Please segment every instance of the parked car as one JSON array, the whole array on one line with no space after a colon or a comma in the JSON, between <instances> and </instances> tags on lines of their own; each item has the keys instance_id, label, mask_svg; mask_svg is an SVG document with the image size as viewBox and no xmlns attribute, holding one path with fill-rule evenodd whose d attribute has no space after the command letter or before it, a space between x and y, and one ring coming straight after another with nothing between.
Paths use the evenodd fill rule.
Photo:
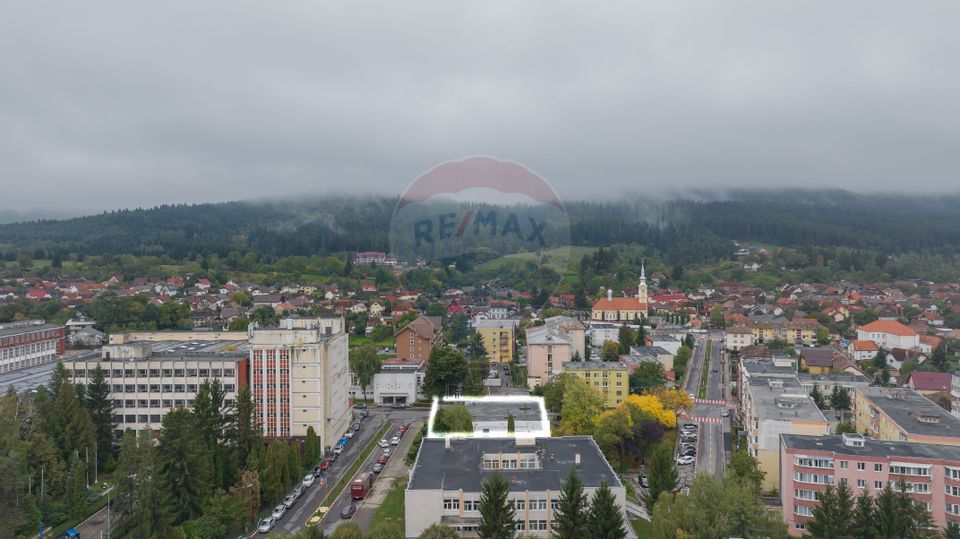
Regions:
<instances>
[{"instance_id":1,"label":"parked car","mask_svg":"<svg viewBox=\"0 0 960 539\"><path fill-rule=\"evenodd\" d=\"M340 445L346 447L349 443L349 438L348 438L344 436L338 441L338 445Z\"/></svg>"},{"instance_id":2,"label":"parked car","mask_svg":"<svg viewBox=\"0 0 960 539\"><path fill-rule=\"evenodd\" d=\"M344 435L345 438L350 439L354 436L354 430L348 430Z\"/></svg>"},{"instance_id":3,"label":"parked car","mask_svg":"<svg viewBox=\"0 0 960 539\"><path fill-rule=\"evenodd\" d=\"M340 513L340 519L350 519L355 514L356 510L356 504L350 503L343 507Z\"/></svg>"},{"instance_id":4,"label":"parked car","mask_svg":"<svg viewBox=\"0 0 960 539\"><path fill-rule=\"evenodd\" d=\"M390 457L392 453L391 449L388 448L383 450L382 454L387 456L388 458Z\"/></svg>"},{"instance_id":5,"label":"parked car","mask_svg":"<svg viewBox=\"0 0 960 539\"><path fill-rule=\"evenodd\" d=\"M258 528L258 532L265 534L270 532L274 526L276 520L271 517L266 517L260 521Z\"/></svg>"},{"instance_id":6,"label":"parked car","mask_svg":"<svg viewBox=\"0 0 960 539\"><path fill-rule=\"evenodd\" d=\"M366 403L362 403L362 402L354 405L353 408L360 410L364 409L368 408L367 407Z\"/></svg>"},{"instance_id":7,"label":"parked car","mask_svg":"<svg viewBox=\"0 0 960 539\"><path fill-rule=\"evenodd\" d=\"M365 418L368 417L369 413L369 411L365 408L360 411L360 416L361 418Z\"/></svg>"},{"instance_id":8,"label":"parked car","mask_svg":"<svg viewBox=\"0 0 960 539\"><path fill-rule=\"evenodd\" d=\"M381 439L378 443L379 447L383 448L387 448L389 446L389 442L385 439Z\"/></svg>"},{"instance_id":9,"label":"parked car","mask_svg":"<svg viewBox=\"0 0 960 539\"><path fill-rule=\"evenodd\" d=\"M685 457L695 457L696 455L696 450L694 449L690 449L688 450L684 450L680 452L679 453L680 456Z\"/></svg>"},{"instance_id":10,"label":"parked car","mask_svg":"<svg viewBox=\"0 0 960 539\"><path fill-rule=\"evenodd\" d=\"M291 494L285 497L282 502L282 505L289 509L293 506L296 500L296 497Z\"/></svg>"},{"instance_id":11,"label":"parked car","mask_svg":"<svg viewBox=\"0 0 960 539\"><path fill-rule=\"evenodd\" d=\"M342 453L344 449L344 445L338 444L334 447L333 454L338 455Z\"/></svg>"},{"instance_id":12,"label":"parked car","mask_svg":"<svg viewBox=\"0 0 960 539\"><path fill-rule=\"evenodd\" d=\"M307 474L304 478L302 482L302 486L306 488L307 488L313 485L315 480L314 476L311 474Z\"/></svg>"},{"instance_id":13,"label":"parked car","mask_svg":"<svg viewBox=\"0 0 960 539\"><path fill-rule=\"evenodd\" d=\"M71 528L66 530L60 534L59 539L80 539L80 535L79 531L74 528Z\"/></svg>"},{"instance_id":14,"label":"parked car","mask_svg":"<svg viewBox=\"0 0 960 539\"><path fill-rule=\"evenodd\" d=\"M315 478L319 477L323 474L324 470L321 469L320 465L318 465L311 472Z\"/></svg>"},{"instance_id":15,"label":"parked car","mask_svg":"<svg viewBox=\"0 0 960 539\"><path fill-rule=\"evenodd\" d=\"M688 430L697 431L699 427L698 426L697 424L693 423L687 423L681 426L681 430Z\"/></svg>"},{"instance_id":16,"label":"parked car","mask_svg":"<svg viewBox=\"0 0 960 539\"><path fill-rule=\"evenodd\" d=\"M730 412L728 409L724 409L721 415L721 416L725 418L730 416Z\"/></svg>"},{"instance_id":17,"label":"parked car","mask_svg":"<svg viewBox=\"0 0 960 539\"><path fill-rule=\"evenodd\" d=\"M299 485L294 488L292 494L297 500L303 493L303 488Z\"/></svg>"},{"instance_id":18,"label":"parked car","mask_svg":"<svg viewBox=\"0 0 960 539\"><path fill-rule=\"evenodd\" d=\"M334 459L330 457L326 457L321 463L319 466L322 472L325 472L330 466L333 463Z\"/></svg>"},{"instance_id":19,"label":"parked car","mask_svg":"<svg viewBox=\"0 0 960 539\"><path fill-rule=\"evenodd\" d=\"M389 459L389 455L383 454L382 454L378 457L376 462L382 465L386 465Z\"/></svg>"},{"instance_id":20,"label":"parked car","mask_svg":"<svg viewBox=\"0 0 960 539\"><path fill-rule=\"evenodd\" d=\"M376 462L373 466L372 471L377 474L381 473L384 467L384 465L379 462Z\"/></svg>"},{"instance_id":21,"label":"parked car","mask_svg":"<svg viewBox=\"0 0 960 539\"><path fill-rule=\"evenodd\" d=\"M283 504L279 504L281 505L276 506L273 511L271 516L274 520L281 518L285 513L287 509Z\"/></svg>"},{"instance_id":22,"label":"parked car","mask_svg":"<svg viewBox=\"0 0 960 539\"><path fill-rule=\"evenodd\" d=\"M690 465L694 463L695 461L694 457L690 456L681 456L676 461L678 465Z\"/></svg>"},{"instance_id":23,"label":"parked car","mask_svg":"<svg viewBox=\"0 0 960 539\"><path fill-rule=\"evenodd\" d=\"M644 473L640 473L638 478L639 482L642 487L647 488L649 487L648 476Z\"/></svg>"},{"instance_id":24,"label":"parked car","mask_svg":"<svg viewBox=\"0 0 960 539\"><path fill-rule=\"evenodd\" d=\"M402 435L407 431L408 427L405 423L404 425L402 425L398 428L398 432L401 436Z\"/></svg>"},{"instance_id":25,"label":"parked car","mask_svg":"<svg viewBox=\"0 0 960 539\"><path fill-rule=\"evenodd\" d=\"M399 444L400 440L401 439L397 436L395 436L391 438L390 443L391 445L395 446Z\"/></svg>"}]
</instances>

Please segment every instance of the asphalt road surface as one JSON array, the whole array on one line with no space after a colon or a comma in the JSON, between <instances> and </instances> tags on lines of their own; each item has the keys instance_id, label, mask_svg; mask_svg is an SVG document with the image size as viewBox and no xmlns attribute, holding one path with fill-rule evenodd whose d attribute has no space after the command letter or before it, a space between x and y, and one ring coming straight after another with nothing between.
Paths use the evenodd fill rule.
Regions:
<instances>
[{"instance_id":1,"label":"asphalt road surface","mask_svg":"<svg viewBox=\"0 0 960 539\"><path fill-rule=\"evenodd\" d=\"M694 466L679 466L681 483L689 485L695 473L704 472L719 476L724 472L726 458L723 433L729 431L729 417L722 417L725 406L717 404L701 403L697 402L689 415L695 418L708 418L708 421L693 421L699 424L696 461ZM684 389L698 398L698 392L705 362L707 379L705 401L723 401L722 376L722 368L721 364L723 341L722 333L709 333L696 339L694 351L688 366L689 374ZM707 356L707 340L711 342L709 358Z\"/></svg>"}]
</instances>

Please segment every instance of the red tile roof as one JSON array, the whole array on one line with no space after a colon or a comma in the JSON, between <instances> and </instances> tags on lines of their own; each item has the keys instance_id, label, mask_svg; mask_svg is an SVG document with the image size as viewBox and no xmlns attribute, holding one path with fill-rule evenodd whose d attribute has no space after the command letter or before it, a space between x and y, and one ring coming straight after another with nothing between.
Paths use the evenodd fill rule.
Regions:
<instances>
[{"instance_id":1,"label":"red tile roof","mask_svg":"<svg viewBox=\"0 0 960 539\"><path fill-rule=\"evenodd\" d=\"M913 371L908 376L908 385L917 390L934 391L950 391L951 387L951 377L950 373L918 371Z\"/></svg>"},{"instance_id":2,"label":"red tile roof","mask_svg":"<svg viewBox=\"0 0 960 539\"><path fill-rule=\"evenodd\" d=\"M886 333L901 336L915 336L918 334L913 330L899 322L895 321L878 320L860 327L860 329L867 332L880 333Z\"/></svg>"}]
</instances>

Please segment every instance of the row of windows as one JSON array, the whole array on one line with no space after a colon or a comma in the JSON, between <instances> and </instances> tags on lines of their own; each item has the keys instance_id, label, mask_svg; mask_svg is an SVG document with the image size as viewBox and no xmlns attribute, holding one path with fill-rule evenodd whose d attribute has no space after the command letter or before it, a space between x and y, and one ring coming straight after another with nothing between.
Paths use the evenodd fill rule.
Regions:
<instances>
[{"instance_id":1,"label":"row of windows","mask_svg":"<svg viewBox=\"0 0 960 539\"><path fill-rule=\"evenodd\" d=\"M235 369L231 368L224 369L194 368L167 368L163 369L114 369L104 370L105 377L109 378L160 377L189 377L212 378L233 378L235 375ZM86 377L88 373L87 369L82 369L78 368L73 370L73 375L77 377ZM90 368L89 373L93 377L94 370Z\"/></svg>"},{"instance_id":2,"label":"row of windows","mask_svg":"<svg viewBox=\"0 0 960 539\"><path fill-rule=\"evenodd\" d=\"M818 468L827 469L834 469L834 463L833 459L812 458L806 457L795 457L795 465L797 466Z\"/></svg>"},{"instance_id":3,"label":"row of windows","mask_svg":"<svg viewBox=\"0 0 960 539\"><path fill-rule=\"evenodd\" d=\"M865 471L866 467L866 462L856 462L856 469L859 471ZM874 463L874 472L882 472L883 468L883 464L879 463ZM849 461L840 461L840 469L849 469ZM829 467L833 468L832 463Z\"/></svg>"},{"instance_id":4,"label":"row of windows","mask_svg":"<svg viewBox=\"0 0 960 539\"><path fill-rule=\"evenodd\" d=\"M112 393L157 392L163 392L168 393L170 392L179 393L183 392L194 393L198 390L198 384L142 384L132 385L134 384L122 385L116 384L111 386ZM235 384L224 384L223 389L227 392L235 392Z\"/></svg>"},{"instance_id":5,"label":"row of windows","mask_svg":"<svg viewBox=\"0 0 960 539\"><path fill-rule=\"evenodd\" d=\"M182 406L193 407L194 399L127 399L123 400L119 399L112 400L114 409L127 408L156 408L169 409L175 407L184 407ZM234 403L233 399L224 399L224 407L231 407Z\"/></svg>"},{"instance_id":6,"label":"row of windows","mask_svg":"<svg viewBox=\"0 0 960 539\"><path fill-rule=\"evenodd\" d=\"M816 484L834 484L833 476L825 474L814 474L798 472L794 472L793 479L795 481Z\"/></svg>"},{"instance_id":7,"label":"row of windows","mask_svg":"<svg viewBox=\"0 0 960 539\"><path fill-rule=\"evenodd\" d=\"M533 531L547 531L547 520L533 520L529 521L529 527L527 527L525 521L515 521L515 531L524 531L528 530Z\"/></svg>"},{"instance_id":8,"label":"row of windows","mask_svg":"<svg viewBox=\"0 0 960 539\"><path fill-rule=\"evenodd\" d=\"M15 344L27 343L44 339L54 339L61 336L59 330L46 330L20 334L7 337L0 340L0 345L5 347Z\"/></svg>"},{"instance_id":9,"label":"row of windows","mask_svg":"<svg viewBox=\"0 0 960 539\"><path fill-rule=\"evenodd\" d=\"M10 359L26 355L57 350L57 345L56 341L45 341L37 343L2 349L2 359Z\"/></svg>"},{"instance_id":10,"label":"row of windows","mask_svg":"<svg viewBox=\"0 0 960 539\"><path fill-rule=\"evenodd\" d=\"M527 510L534 511L546 511L548 506L548 500L545 498L539 498L530 500L522 499L508 500L508 504L516 511L523 511ZM443 509L447 511L460 510L460 502L459 498L443 498ZM474 512L480 510L480 500L463 500L463 512ZM549 506L555 510L559 508L559 499L554 499L549 501Z\"/></svg>"},{"instance_id":11,"label":"row of windows","mask_svg":"<svg viewBox=\"0 0 960 539\"><path fill-rule=\"evenodd\" d=\"M498 456L485 456L483 459L483 467L485 470L510 469L539 469L538 460L536 455L521 455L519 459L510 457L502 458Z\"/></svg>"}]
</instances>

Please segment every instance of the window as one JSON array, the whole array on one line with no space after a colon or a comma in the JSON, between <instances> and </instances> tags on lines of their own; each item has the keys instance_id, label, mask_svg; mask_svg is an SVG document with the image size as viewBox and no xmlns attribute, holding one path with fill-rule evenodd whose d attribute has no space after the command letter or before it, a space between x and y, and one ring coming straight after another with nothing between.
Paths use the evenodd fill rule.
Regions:
<instances>
[{"instance_id":1,"label":"window","mask_svg":"<svg viewBox=\"0 0 960 539\"><path fill-rule=\"evenodd\" d=\"M498 459L494 458L485 457L483 460L483 468L487 470L494 470L500 468L500 464Z\"/></svg>"},{"instance_id":2,"label":"window","mask_svg":"<svg viewBox=\"0 0 960 539\"><path fill-rule=\"evenodd\" d=\"M159 392L160 390L160 385L158 384L150 384L149 387L149 391L152 392Z\"/></svg>"},{"instance_id":3,"label":"window","mask_svg":"<svg viewBox=\"0 0 960 539\"><path fill-rule=\"evenodd\" d=\"M172 392L173 390L173 385L171 384L163 384L163 386L162 387L164 392Z\"/></svg>"},{"instance_id":4,"label":"window","mask_svg":"<svg viewBox=\"0 0 960 539\"><path fill-rule=\"evenodd\" d=\"M464 500L463 507L464 511L479 511L480 505L479 500Z\"/></svg>"},{"instance_id":5,"label":"window","mask_svg":"<svg viewBox=\"0 0 960 539\"><path fill-rule=\"evenodd\" d=\"M795 489L795 498L797 499L809 501L817 501L817 491L799 489Z\"/></svg>"},{"instance_id":6,"label":"window","mask_svg":"<svg viewBox=\"0 0 960 539\"><path fill-rule=\"evenodd\" d=\"M833 484L833 478L831 475L821 474L813 474L797 472L794 472L794 481L807 483L820 484Z\"/></svg>"},{"instance_id":7,"label":"window","mask_svg":"<svg viewBox=\"0 0 960 539\"><path fill-rule=\"evenodd\" d=\"M806 506L794 505L794 514L801 516L812 516L812 509Z\"/></svg>"},{"instance_id":8,"label":"window","mask_svg":"<svg viewBox=\"0 0 960 539\"><path fill-rule=\"evenodd\" d=\"M185 388L185 385L183 384L174 384L174 392L184 392Z\"/></svg>"},{"instance_id":9,"label":"window","mask_svg":"<svg viewBox=\"0 0 960 539\"><path fill-rule=\"evenodd\" d=\"M201 378L205 378L209 377L209 370L210 369L202 368L198 370L198 373Z\"/></svg>"},{"instance_id":10,"label":"window","mask_svg":"<svg viewBox=\"0 0 960 539\"><path fill-rule=\"evenodd\" d=\"M547 500L545 499L538 499L537 501L536 499L537 505L536 510L545 511L547 510ZM533 509L533 507L530 508Z\"/></svg>"},{"instance_id":11,"label":"window","mask_svg":"<svg viewBox=\"0 0 960 539\"><path fill-rule=\"evenodd\" d=\"M826 459L803 457L795 457L795 465L797 466L817 468L828 469L834 469L834 463L832 459Z\"/></svg>"},{"instance_id":12,"label":"window","mask_svg":"<svg viewBox=\"0 0 960 539\"><path fill-rule=\"evenodd\" d=\"M875 463L874 466L874 471L877 472L882 472L883 468L883 465L880 463Z\"/></svg>"},{"instance_id":13,"label":"window","mask_svg":"<svg viewBox=\"0 0 960 539\"><path fill-rule=\"evenodd\" d=\"M806 529L805 528L805 524L801 523L795 523L795 529L802 530Z\"/></svg>"},{"instance_id":14,"label":"window","mask_svg":"<svg viewBox=\"0 0 960 539\"><path fill-rule=\"evenodd\" d=\"M882 490L883 488L883 482L881 481L875 481L875 482L874 486L876 490Z\"/></svg>"},{"instance_id":15,"label":"window","mask_svg":"<svg viewBox=\"0 0 960 539\"><path fill-rule=\"evenodd\" d=\"M524 511L526 508L526 501L523 499L519 499L515 500L515 509L518 511Z\"/></svg>"},{"instance_id":16,"label":"window","mask_svg":"<svg viewBox=\"0 0 960 539\"><path fill-rule=\"evenodd\" d=\"M889 470L891 475L923 476L925 477L930 475L929 467L923 466L917 466L897 465L891 464Z\"/></svg>"},{"instance_id":17,"label":"window","mask_svg":"<svg viewBox=\"0 0 960 539\"><path fill-rule=\"evenodd\" d=\"M865 463L863 462L857 462L857 470L860 471L864 471L865 469Z\"/></svg>"},{"instance_id":18,"label":"window","mask_svg":"<svg viewBox=\"0 0 960 539\"><path fill-rule=\"evenodd\" d=\"M865 480L863 479L858 479L857 482L857 486L861 488L865 488L866 484Z\"/></svg>"},{"instance_id":19,"label":"window","mask_svg":"<svg viewBox=\"0 0 960 539\"><path fill-rule=\"evenodd\" d=\"M946 494L953 496L955 496L960 497L960 487L957 486L947 485L945 487Z\"/></svg>"},{"instance_id":20,"label":"window","mask_svg":"<svg viewBox=\"0 0 960 539\"><path fill-rule=\"evenodd\" d=\"M162 369L163 376L165 377L169 377L173 376L173 370L171 369Z\"/></svg>"},{"instance_id":21,"label":"window","mask_svg":"<svg viewBox=\"0 0 960 539\"><path fill-rule=\"evenodd\" d=\"M515 527L516 531L525 531L525 521L516 521L515 523Z\"/></svg>"},{"instance_id":22,"label":"window","mask_svg":"<svg viewBox=\"0 0 960 539\"><path fill-rule=\"evenodd\" d=\"M183 377L184 375L184 369L174 369L173 374L173 376L178 377Z\"/></svg>"},{"instance_id":23,"label":"window","mask_svg":"<svg viewBox=\"0 0 960 539\"><path fill-rule=\"evenodd\" d=\"M186 376L191 377L196 377L197 375L197 371L198 370L190 368L192 369L186 369Z\"/></svg>"},{"instance_id":24,"label":"window","mask_svg":"<svg viewBox=\"0 0 960 539\"><path fill-rule=\"evenodd\" d=\"M948 514L955 515L960 515L960 504L958 504L946 503L946 511Z\"/></svg>"},{"instance_id":25,"label":"window","mask_svg":"<svg viewBox=\"0 0 960 539\"><path fill-rule=\"evenodd\" d=\"M459 510L459 499L455 498L444 498L443 503L443 510Z\"/></svg>"},{"instance_id":26,"label":"window","mask_svg":"<svg viewBox=\"0 0 960 539\"><path fill-rule=\"evenodd\" d=\"M850 463L847 461L840 461L840 469L848 469L848 464Z\"/></svg>"},{"instance_id":27,"label":"window","mask_svg":"<svg viewBox=\"0 0 960 539\"><path fill-rule=\"evenodd\" d=\"M557 499L551 499L550 502L551 509L556 510L559 508L559 500Z\"/></svg>"},{"instance_id":28,"label":"window","mask_svg":"<svg viewBox=\"0 0 960 539\"><path fill-rule=\"evenodd\" d=\"M535 520L530 522L530 531L547 531L547 520Z\"/></svg>"}]
</instances>

